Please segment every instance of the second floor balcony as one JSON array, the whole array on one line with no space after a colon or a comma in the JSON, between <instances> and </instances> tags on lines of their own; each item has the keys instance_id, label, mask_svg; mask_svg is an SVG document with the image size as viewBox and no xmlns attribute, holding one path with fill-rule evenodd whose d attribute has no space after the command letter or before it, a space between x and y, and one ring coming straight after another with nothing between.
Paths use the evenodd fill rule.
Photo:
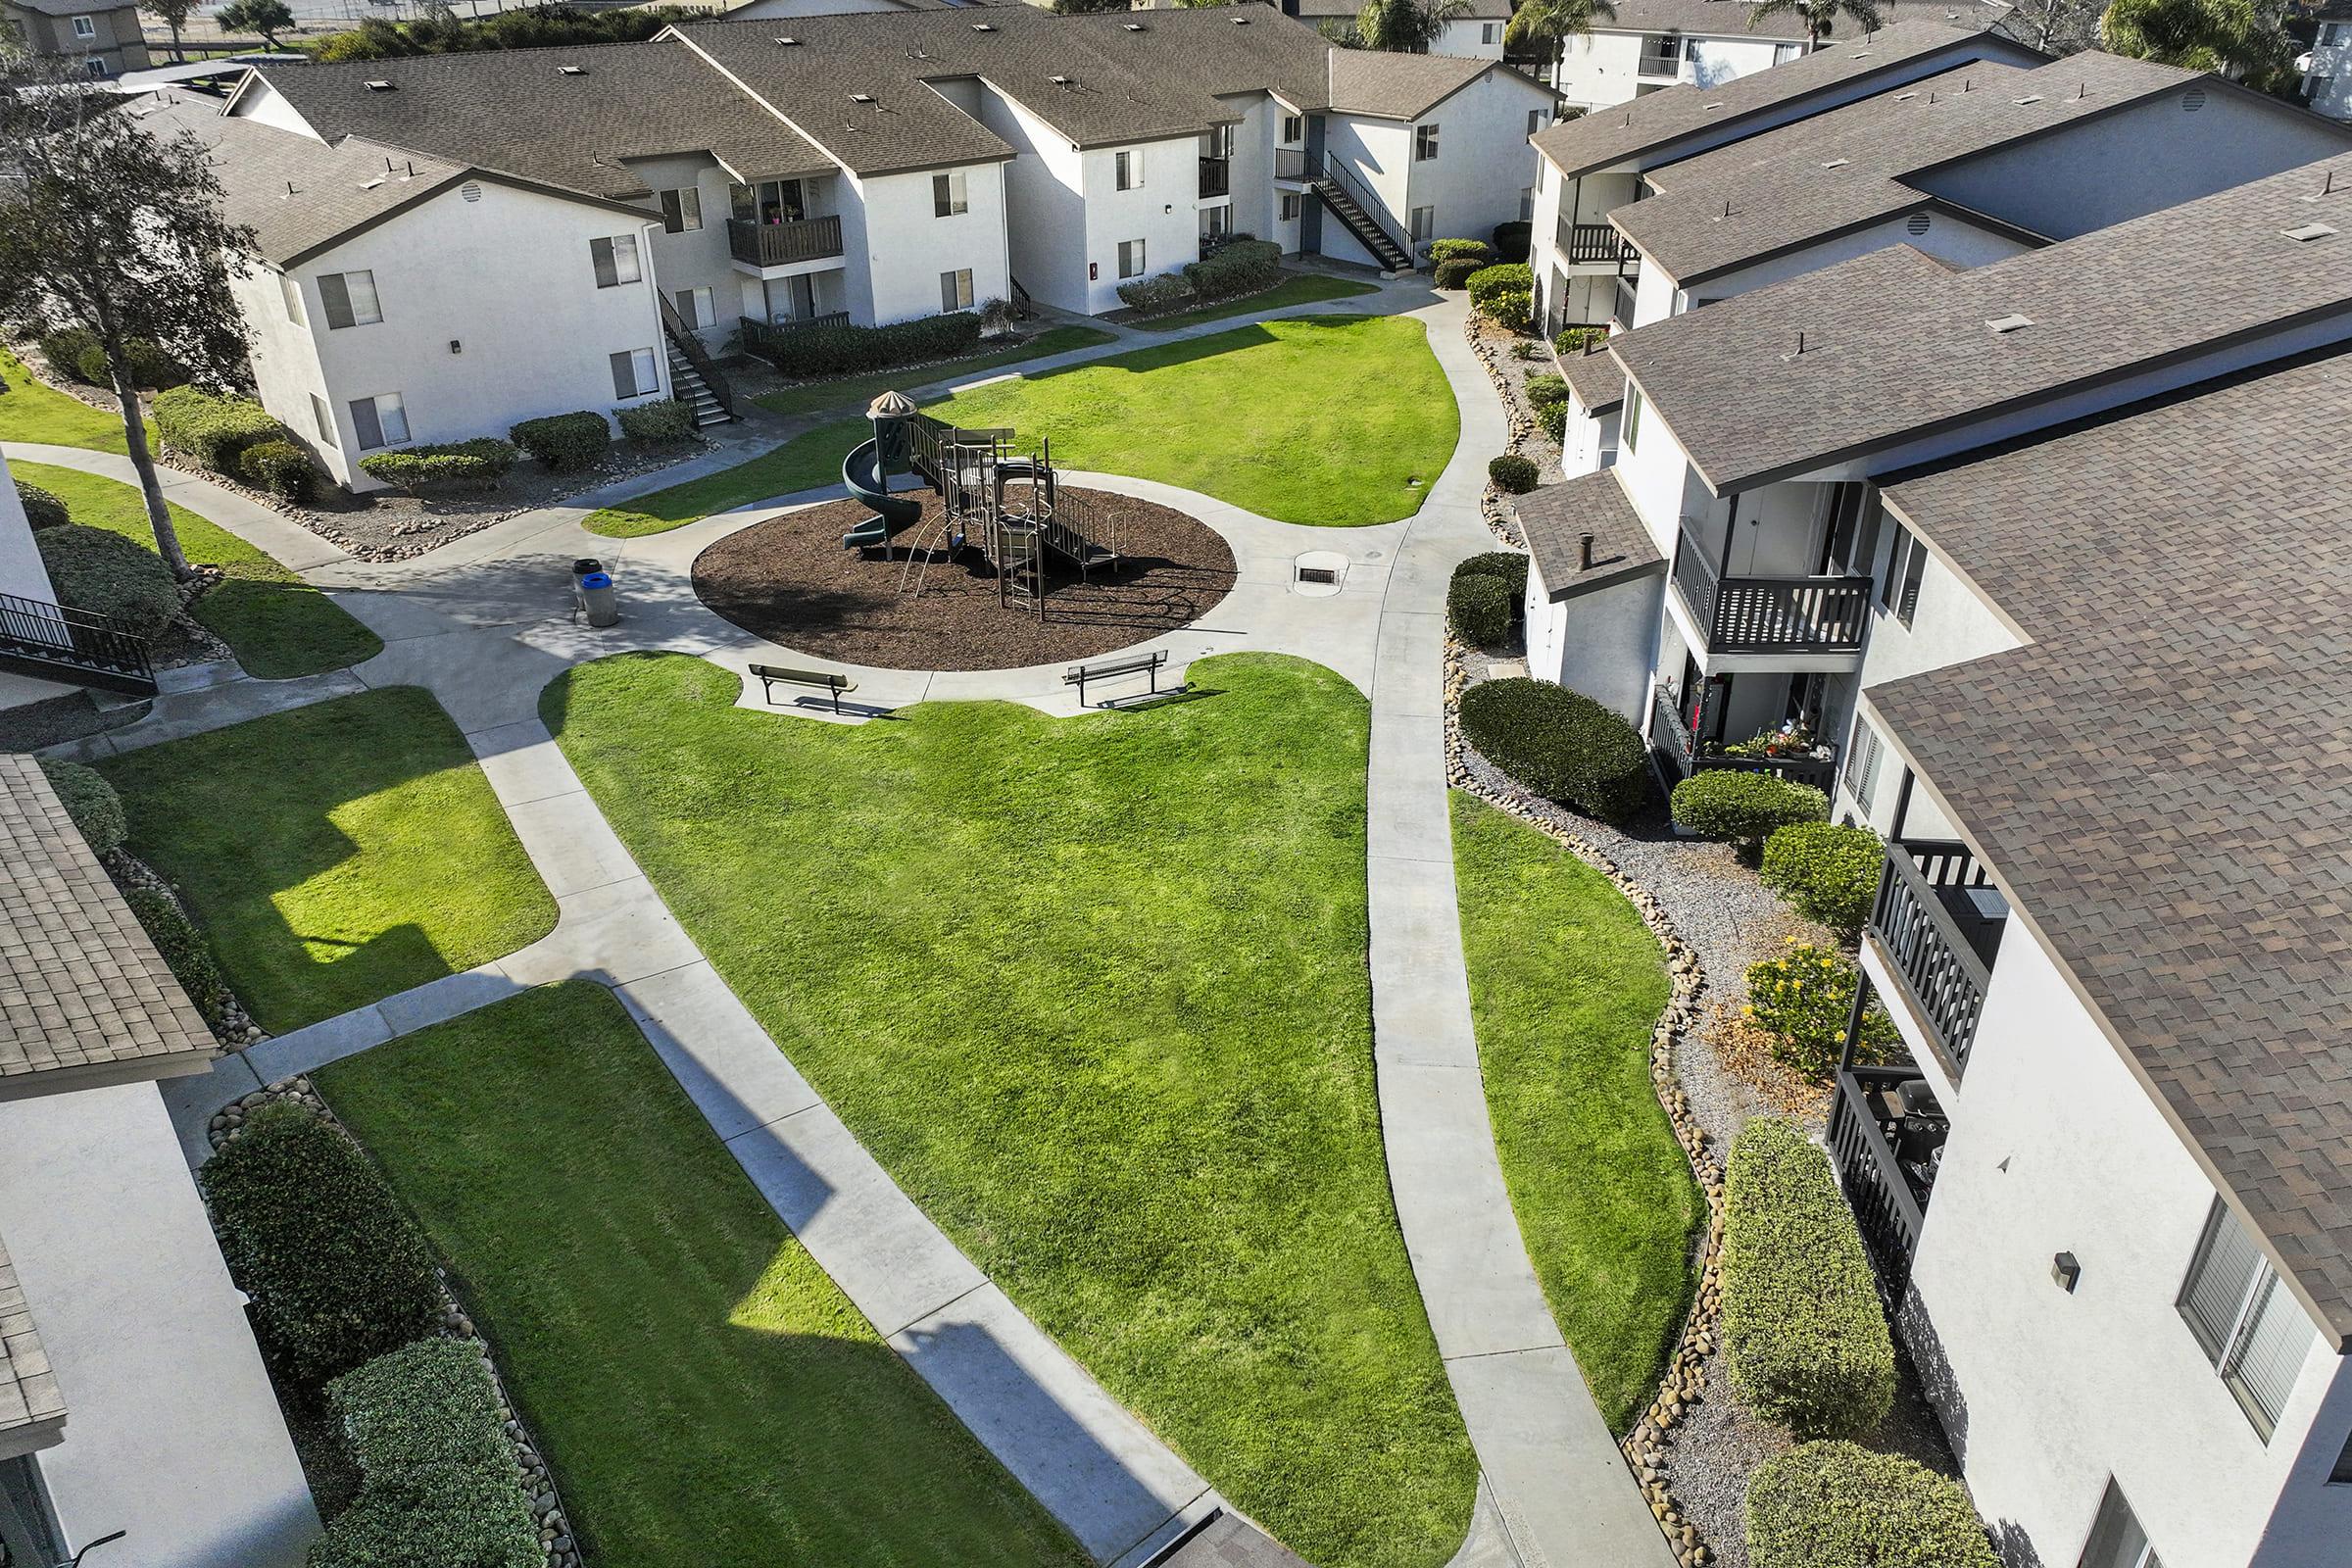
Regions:
<instances>
[{"instance_id":1,"label":"second floor balcony","mask_svg":"<svg viewBox=\"0 0 2352 1568\"><path fill-rule=\"evenodd\" d=\"M771 222L732 218L728 223L730 253L734 261L762 268L781 267L841 257L844 251L840 217L827 217Z\"/></svg>"},{"instance_id":2,"label":"second floor balcony","mask_svg":"<svg viewBox=\"0 0 2352 1568\"><path fill-rule=\"evenodd\" d=\"M1199 160L1199 195L1204 199L1229 195L1231 190L1231 160L1227 158L1202 156Z\"/></svg>"},{"instance_id":3,"label":"second floor balcony","mask_svg":"<svg viewBox=\"0 0 2352 1568\"><path fill-rule=\"evenodd\" d=\"M1856 574L1784 575L1734 574L1724 569L1722 546L1711 546L1686 523L1679 540L1671 573L1675 590L1709 654L1859 655L1867 631L1871 578Z\"/></svg>"},{"instance_id":4,"label":"second floor balcony","mask_svg":"<svg viewBox=\"0 0 2352 1568\"><path fill-rule=\"evenodd\" d=\"M1721 688L1710 684L1704 693L1688 701L1663 685L1653 687L1651 747L1677 778L1712 770L1766 772L1828 792L1834 787L1837 765L1836 748L1826 745L1783 752L1742 753L1726 750L1723 744L1700 738L1714 723L1711 706L1719 702Z\"/></svg>"},{"instance_id":5,"label":"second floor balcony","mask_svg":"<svg viewBox=\"0 0 2352 1568\"><path fill-rule=\"evenodd\" d=\"M1856 1065L1839 1070L1827 1132L1829 1149L1873 1261L1888 1294L1900 1299L1907 1282L1950 1125L1926 1079L1912 1067Z\"/></svg>"},{"instance_id":6,"label":"second floor balcony","mask_svg":"<svg viewBox=\"0 0 2352 1568\"><path fill-rule=\"evenodd\" d=\"M1636 260L1639 254L1612 224L1604 223L1573 223L1562 218L1555 226L1555 245L1562 257L1572 265L1596 264L1615 266Z\"/></svg>"},{"instance_id":7,"label":"second floor balcony","mask_svg":"<svg viewBox=\"0 0 2352 1568\"><path fill-rule=\"evenodd\" d=\"M2007 902L1966 845L1955 841L1904 840L1887 844L1880 887L1867 928L1898 996L1925 1028L1930 1048L1953 1083L1964 1075L2008 915Z\"/></svg>"}]
</instances>

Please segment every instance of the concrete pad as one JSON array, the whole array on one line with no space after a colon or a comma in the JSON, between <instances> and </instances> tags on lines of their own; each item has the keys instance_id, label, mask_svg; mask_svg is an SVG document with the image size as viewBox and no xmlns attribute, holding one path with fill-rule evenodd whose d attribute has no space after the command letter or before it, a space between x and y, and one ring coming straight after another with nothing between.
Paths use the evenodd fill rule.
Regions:
<instances>
[{"instance_id":1,"label":"concrete pad","mask_svg":"<svg viewBox=\"0 0 2352 1568\"><path fill-rule=\"evenodd\" d=\"M243 1054L263 1083L272 1083L355 1054L393 1038L394 1030L375 1005L368 1005L254 1045Z\"/></svg>"},{"instance_id":2,"label":"concrete pad","mask_svg":"<svg viewBox=\"0 0 2352 1568\"><path fill-rule=\"evenodd\" d=\"M698 961L703 956L641 875L559 898L561 916L555 932L499 961L501 969L526 987L578 976L610 984L621 984Z\"/></svg>"},{"instance_id":3,"label":"concrete pad","mask_svg":"<svg viewBox=\"0 0 2352 1568\"><path fill-rule=\"evenodd\" d=\"M890 1343L942 1396L1006 1469L1061 1522L1097 1561L1111 1564L1209 1492L1205 1484L1012 1306L997 1287L986 1286L890 1338Z\"/></svg>"},{"instance_id":4,"label":"concrete pad","mask_svg":"<svg viewBox=\"0 0 2352 1568\"><path fill-rule=\"evenodd\" d=\"M820 1106L760 1127L729 1140L728 1146L761 1194L838 1286L886 1336L935 1312L985 1284L987 1277L927 1219L831 1111Z\"/></svg>"},{"instance_id":5,"label":"concrete pad","mask_svg":"<svg viewBox=\"0 0 2352 1568\"><path fill-rule=\"evenodd\" d=\"M816 1095L706 960L620 985L616 994L682 1087L723 1141L819 1104Z\"/></svg>"},{"instance_id":6,"label":"concrete pad","mask_svg":"<svg viewBox=\"0 0 2352 1568\"><path fill-rule=\"evenodd\" d=\"M159 695L146 717L124 728L89 738L81 747L85 754L100 756L123 753L366 691L366 683L347 670L279 681L241 679L193 691Z\"/></svg>"},{"instance_id":7,"label":"concrete pad","mask_svg":"<svg viewBox=\"0 0 2352 1568\"><path fill-rule=\"evenodd\" d=\"M494 962L475 969L451 975L385 999L375 1005L394 1038L451 1019L520 993L525 988L511 979Z\"/></svg>"}]
</instances>

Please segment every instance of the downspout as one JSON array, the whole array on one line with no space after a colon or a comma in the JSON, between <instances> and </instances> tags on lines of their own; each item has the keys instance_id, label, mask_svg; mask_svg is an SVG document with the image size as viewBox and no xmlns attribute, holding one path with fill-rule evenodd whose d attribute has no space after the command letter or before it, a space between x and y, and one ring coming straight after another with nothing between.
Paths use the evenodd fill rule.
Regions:
<instances>
[{"instance_id":1,"label":"downspout","mask_svg":"<svg viewBox=\"0 0 2352 1568\"><path fill-rule=\"evenodd\" d=\"M642 223L639 244L643 264L643 275L649 287L655 335L654 348L657 364L658 389L673 400L677 397L669 367L668 338L662 316L662 295L658 276L652 234L662 227L662 220L655 219Z\"/></svg>"}]
</instances>

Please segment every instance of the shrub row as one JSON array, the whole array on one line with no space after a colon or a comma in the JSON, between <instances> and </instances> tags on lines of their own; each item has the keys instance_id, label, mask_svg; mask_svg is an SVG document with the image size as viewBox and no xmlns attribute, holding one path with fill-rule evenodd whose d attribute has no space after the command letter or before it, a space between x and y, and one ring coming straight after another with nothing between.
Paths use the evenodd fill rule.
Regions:
<instances>
[{"instance_id":1,"label":"shrub row","mask_svg":"<svg viewBox=\"0 0 2352 1568\"><path fill-rule=\"evenodd\" d=\"M1492 232L1496 260L1503 263L1526 263L1531 256L1533 224L1529 220L1515 220L1499 224Z\"/></svg>"},{"instance_id":2,"label":"shrub row","mask_svg":"<svg viewBox=\"0 0 2352 1568\"><path fill-rule=\"evenodd\" d=\"M19 480L14 482L17 494L25 514L28 526L34 530L63 526L72 521L67 505L53 493L41 487Z\"/></svg>"},{"instance_id":3,"label":"shrub row","mask_svg":"<svg viewBox=\"0 0 2352 1568\"><path fill-rule=\"evenodd\" d=\"M1193 301L1196 295L1191 284L1180 273L1167 273L1120 282L1116 291L1123 303L1136 311L1149 315L1170 312Z\"/></svg>"},{"instance_id":4,"label":"shrub row","mask_svg":"<svg viewBox=\"0 0 2352 1568\"><path fill-rule=\"evenodd\" d=\"M602 415L592 411L577 411L523 421L512 427L507 435L512 445L541 463L549 471L562 472L585 468L603 457L612 442L611 427Z\"/></svg>"},{"instance_id":5,"label":"shrub row","mask_svg":"<svg viewBox=\"0 0 2352 1568\"><path fill-rule=\"evenodd\" d=\"M1442 290L1450 290L1464 287L1470 278L1491 264L1482 260L1470 258L1448 258L1437 262L1433 270L1433 282L1435 287Z\"/></svg>"},{"instance_id":6,"label":"shrub row","mask_svg":"<svg viewBox=\"0 0 2352 1568\"><path fill-rule=\"evenodd\" d=\"M1433 263L1442 264L1449 261L1466 260L1476 262L1482 267L1494 261L1493 247L1484 242L1467 238L1441 238L1431 242L1428 254Z\"/></svg>"},{"instance_id":7,"label":"shrub row","mask_svg":"<svg viewBox=\"0 0 2352 1568\"><path fill-rule=\"evenodd\" d=\"M1894 1390L1894 1361L1887 1325L1853 1215L1837 1188L1826 1154L1791 1121L1766 1117L1750 1122L1735 1140L1728 1163L1720 1274L1724 1343L1732 1384L1752 1410L1805 1438L1847 1436L1872 1429L1886 1415Z\"/></svg>"},{"instance_id":8,"label":"shrub row","mask_svg":"<svg viewBox=\"0 0 2352 1568\"><path fill-rule=\"evenodd\" d=\"M330 1385L330 1397L362 1479L359 1495L311 1549L308 1568L539 1568L546 1558L510 1442L503 1429L495 1383L478 1350L468 1342L432 1338L371 1359Z\"/></svg>"},{"instance_id":9,"label":"shrub row","mask_svg":"<svg viewBox=\"0 0 2352 1568\"><path fill-rule=\"evenodd\" d=\"M1844 1441L1804 1444L1764 1463L1751 1477L1746 1495L1746 1544L1750 1568L1998 1568L1997 1559L1964 1487L1904 1457L1876 1453Z\"/></svg>"},{"instance_id":10,"label":"shrub row","mask_svg":"<svg viewBox=\"0 0 2352 1568\"><path fill-rule=\"evenodd\" d=\"M164 959L169 969L208 1023L218 1025L225 1015L231 993L207 940L177 902L158 888L134 886L123 891L124 901Z\"/></svg>"},{"instance_id":11,"label":"shrub row","mask_svg":"<svg viewBox=\"0 0 2352 1568\"><path fill-rule=\"evenodd\" d=\"M1470 275L1465 284L1473 305L1484 309L1497 295L1507 292L1531 293L1533 288L1532 269L1522 264L1497 264L1484 268Z\"/></svg>"},{"instance_id":12,"label":"shrub row","mask_svg":"<svg viewBox=\"0 0 2352 1568\"><path fill-rule=\"evenodd\" d=\"M1523 605L1529 571L1529 557L1516 551L1493 551L1466 559L1455 569L1454 577L1481 576L1494 578L1503 582L1513 604L1515 616Z\"/></svg>"},{"instance_id":13,"label":"shrub row","mask_svg":"<svg viewBox=\"0 0 2352 1568\"><path fill-rule=\"evenodd\" d=\"M1570 394L1565 378L1554 372L1544 371L1529 374L1525 379L1524 389L1531 406L1540 412L1566 403Z\"/></svg>"},{"instance_id":14,"label":"shrub row","mask_svg":"<svg viewBox=\"0 0 2352 1568\"><path fill-rule=\"evenodd\" d=\"M461 442L417 445L370 455L361 460L360 467L370 476L413 494L427 488L491 488L509 471L518 455L514 445L490 436Z\"/></svg>"},{"instance_id":15,"label":"shrub row","mask_svg":"<svg viewBox=\"0 0 2352 1568\"><path fill-rule=\"evenodd\" d=\"M179 612L180 603L173 573L156 553L119 534L77 523L39 530L34 541L58 602L66 607L112 618L139 636L153 638L165 630Z\"/></svg>"},{"instance_id":16,"label":"shrub row","mask_svg":"<svg viewBox=\"0 0 2352 1568\"><path fill-rule=\"evenodd\" d=\"M285 500L299 504L310 502L316 490L317 472L307 452L289 440L267 440L245 448L238 460L238 471L250 482Z\"/></svg>"},{"instance_id":17,"label":"shrub row","mask_svg":"<svg viewBox=\"0 0 2352 1568\"><path fill-rule=\"evenodd\" d=\"M1447 598L1448 627L1459 640L1477 647L1494 647L1506 641L1512 624L1512 599L1507 584L1497 577L1456 572L1449 584Z\"/></svg>"},{"instance_id":18,"label":"shrub row","mask_svg":"<svg viewBox=\"0 0 2352 1568\"><path fill-rule=\"evenodd\" d=\"M1674 786L1670 806L1675 823L1703 837L1740 843L1760 842L1777 829L1793 823L1826 821L1829 802L1820 789L1794 783L1771 773L1716 768L1695 773Z\"/></svg>"},{"instance_id":19,"label":"shrub row","mask_svg":"<svg viewBox=\"0 0 2352 1568\"><path fill-rule=\"evenodd\" d=\"M693 438L697 431L693 406L685 401L673 398L614 411L614 416L624 437L642 442L674 442Z\"/></svg>"},{"instance_id":20,"label":"shrub row","mask_svg":"<svg viewBox=\"0 0 2352 1568\"><path fill-rule=\"evenodd\" d=\"M104 776L87 765L59 759L44 759L38 763L68 815L95 855L103 857L121 846L127 837L127 815L119 794Z\"/></svg>"},{"instance_id":21,"label":"shrub row","mask_svg":"<svg viewBox=\"0 0 2352 1568\"><path fill-rule=\"evenodd\" d=\"M1200 299L1217 300L1257 292L1274 286L1281 280L1281 247L1272 241L1249 240L1228 243L1209 256L1184 266L1182 275Z\"/></svg>"},{"instance_id":22,"label":"shrub row","mask_svg":"<svg viewBox=\"0 0 2352 1568\"><path fill-rule=\"evenodd\" d=\"M1532 460L1517 454L1506 454L1490 460L1489 478L1501 491L1512 495L1526 494L1535 488L1541 475L1538 466Z\"/></svg>"},{"instance_id":23,"label":"shrub row","mask_svg":"<svg viewBox=\"0 0 2352 1568\"><path fill-rule=\"evenodd\" d=\"M1528 290L1506 289L1489 296L1480 309L1499 325L1512 332L1524 332L1530 329L1533 318L1533 296Z\"/></svg>"},{"instance_id":24,"label":"shrub row","mask_svg":"<svg viewBox=\"0 0 2352 1568\"><path fill-rule=\"evenodd\" d=\"M1640 735L1623 716L1587 696L1547 682L1514 676L1471 686L1460 699L1459 715L1465 738L1489 760L1525 788L1607 821L1623 819L1639 808L1647 792L1647 758Z\"/></svg>"},{"instance_id":25,"label":"shrub row","mask_svg":"<svg viewBox=\"0 0 2352 1568\"><path fill-rule=\"evenodd\" d=\"M1537 421L1555 445L1564 445L1565 425L1569 408L1565 400L1536 408Z\"/></svg>"},{"instance_id":26,"label":"shrub row","mask_svg":"<svg viewBox=\"0 0 2352 1568\"><path fill-rule=\"evenodd\" d=\"M280 1102L258 1109L240 1134L201 1169L200 1182L232 1275L251 1299L256 1332L275 1361L298 1381L320 1382L425 1336L439 1316L440 1297L430 1254L385 1182L353 1142L323 1119L295 1103Z\"/></svg>"},{"instance_id":27,"label":"shrub row","mask_svg":"<svg viewBox=\"0 0 2352 1568\"><path fill-rule=\"evenodd\" d=\"M189 457L207 469L232 478L241 475L240 461L246 450L259 444L291 441L290 432L252 399L213 394L185 384L160 393L150 406L154 423L166 446Z\"/></svg>"},{"instance_id":28,"label":"shrub row","mask_svg":"<svg viewBox=\"0 0 2352 1568\"><path fill-rule=\"evenodd\" d=\"M957 312L883 326L806 326L778 332L758 352L785 375L801 379L885 369L904 364L951 358L972 352L978 344L981 321L977 313Z\"/></svg>"},{"instance_id":29,"label":"shrub row","mask_svg":"<svg viewBox=\"0 0 2352 1568\"><path fill-rule=\"evenodd\" d=\"M1869 914L1879 884L1885 852L1877 834L1865 828L1806 820L1776 828L1765 841L1761 866L1761 880L1801 915L1848 934L1857 931Z\"/></svg>"}]
</instances>

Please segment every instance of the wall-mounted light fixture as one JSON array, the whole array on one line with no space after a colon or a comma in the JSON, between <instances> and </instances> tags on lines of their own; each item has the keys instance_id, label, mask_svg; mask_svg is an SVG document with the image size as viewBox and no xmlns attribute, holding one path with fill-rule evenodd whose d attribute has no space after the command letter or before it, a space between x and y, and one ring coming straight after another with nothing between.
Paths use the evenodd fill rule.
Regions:
<instances>
[{"instance_id":1,"label":"wall-mounted light fixture","mask_svg":"<svg viewBox=\"0 0 2352 1568\"><path fill-rule=\"evenodd\" d=\"M2054 1282L2066 1293L2071 1294L2076 1290L2082 1270L2078 1259L2072 1252L2062 1250L2054 1255L2051 1273Z\"/></svg>"}]
</instances>

